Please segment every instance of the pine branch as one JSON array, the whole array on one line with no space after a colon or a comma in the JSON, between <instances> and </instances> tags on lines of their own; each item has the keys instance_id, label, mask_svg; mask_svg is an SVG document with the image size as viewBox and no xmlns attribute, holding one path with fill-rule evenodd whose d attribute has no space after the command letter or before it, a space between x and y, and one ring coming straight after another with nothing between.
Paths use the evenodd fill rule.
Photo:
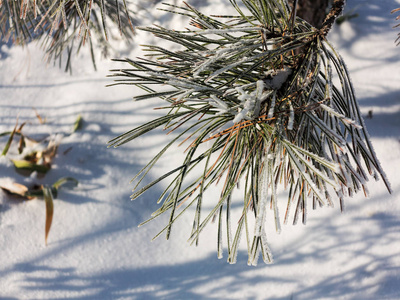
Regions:
<instances>
[{"instance_id":1,"label":"pine branch","mask_svg":"<svg viewBox=\"0 0 400 300\"><path fill-rule=\"evenodd\" d=\"M227 220L228 262L235 263L240 237L245 233L250 265L256 265L260 252L266 264L272 260L265 233L268 219L272 219L276 230L280 231L280 206L286 208L284 222L288 221L292 207L294 224L301 217L305 224L309 197L314 207L334 204L335 193L342 209L344 197L361 191L365 193L369 174L377 178L379 174L391 192L389 184L370 143L344 62L325 38L334 17L340 13L342 1L337 1L320 31L292 14L284 1L249 0L243 1L251 15L245 15L235 1L230 0L238 12L238 16L207 17L188 4L177 12L190 17L194 29L179 31L156 27L141 28L164 40L168 40L180 45L181 50L173 51L157 46L144 46L151 59L117 60L127 65L126 69L115 70L116 84L133 84L145 90L147 94L134 97L142 101L157 96L166 102L166 114L110 141L110 146L116 147L163 126L171 132L181 131L133 178L137 183L132 198L135 199L161 181L169 179L169 183L158 201L163 203L150 220L169 212L169 222L157 236L164 232L169 238L174 222L192 206L195 211L192 234L189 240L197 243L200 234L207 224L218 217L218 254L222 255L222 231L224 210ZM175 143L186 144L186 155L180 165L143 187L139 185L160 158ZM235 222L230 215L234 192L239 184L243 184L242 216ZM213 184L219 184L220 196L209 213L204 214L203 205L207 191ZM280 185L289 190L286 206L280 202L277 192ZM252 234L248 229L251 217L255 226ZM233 239L230 232L234 223L238 225ZM167 91L156 91L159 85L169 86ZM188 181L187 176L193 173L198 174L195 180ZM336 75L341 83L337 87L331 79ZM211 147L203 147L207 141Z\"/></svg>"},{"instance_id":2,"label":"pine branch","mask_svg":"<svg viewBox=\"0 0 400 300\"><path fill-rule=\"evenodd\" d=\"M106 22L107 18L112 23L119 27L120 33L123 38L128 41L132 39L134 32L132 21L130 16L131 12L127 9L125 0L91 0L87 1L79 0L46 0L38 2L34 1L18 0L3 0L0 4L0 38L6 41L10 40L16 44L23 45L33 40L38 40L45 51L47 61L60 60L67 50L67 63L66 68L70 68L71 55L73 47L78 50L87 43L90 46L93 60L94 62L93 45L93 37L97 43L105 48L108 48L108 38ZM77 45L73 44L77 38ZM120 6L125 8L121 11Z\"/></svg>"},{"instance_id":3,"label":"pine branch","mask_svg":"<svg viewBox=\"0 0 400 300\"><path fill-rule=\"evenodd\" d=\"M320 31L322 36L326 36L330 30L335 21L341 14L344 8L345 4L345 0L334 0L331 8L323 23Z\"/></svg>"}]
</instances>

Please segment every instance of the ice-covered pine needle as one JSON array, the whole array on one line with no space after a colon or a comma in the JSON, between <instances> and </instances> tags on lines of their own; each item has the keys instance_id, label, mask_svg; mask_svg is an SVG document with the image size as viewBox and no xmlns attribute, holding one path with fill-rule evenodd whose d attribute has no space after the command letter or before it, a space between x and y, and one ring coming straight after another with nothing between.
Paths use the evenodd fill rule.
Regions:
<instances>
[{"instance_id":1,"label":"ice-covered pine needle","mask_svg":"<svg viewBox=\"0 0 400 300\"><path fill-rule=\"evenodd\" d=\"M117 0L113 1L101 0L96 1L90 0L47 0L39 1L17 0L0 0L0 40L9 41L15 44L24 45L33 40L37 40L45 52L45 59L49 62L53 60L61 65L62 57L66 57L66 70L71 69L71 55L75 50L77 54L82 47L88 44L95 69L95 58L94 54L96 46L103 49L103 56L110 47L108 43L114 36L107 33L117 26L121 37L128 42L133 38L134 33L133 22L131 18L133 13L128 9L126 0Z\"/></svg>"},{"instance_id":2,"label":"ice-covered pine needle","mask_svg":"<svg viewBox=\"0 0 400 300\"><path fill-rule=\"evenodd\" d=\"M170 180L158 201L163 204L153 214L151 220L165 213L170 212L169 222L162 231L169 237L174 222L192 206L195 213L190 241L197 244L200 233L211 220L218 224L218 255L222 258L222 227L226 226L226 240L229 262L234 264L242 235L247 245L250 265L255 265L260 253L267 264L273 259L267 244L266 226L274 226L277 231L281 230L281 211L286 223L292 215L294 224L301 218L305 224L308 208L327 205L332 206L336 197L342 207L345 196L366 190L366 183L372 175L379 174L390 191L390 187L369 140L346 68L341 58L327 40L326 35L334 19L341 11L343 1L335 0L332 10L320 31L297 17L292 24L288 2L281 0L265 0L243 1L252 15L245 15L234 0L230 0L238 12L238 16L212 17L206 16L188 4L183 7L169 5L171 9L190 18L194 28L181 31L157 27L145 27L140 29L153 33L160 39L171 41L180 46L180 50L172 51L156 45L145 46L149 58L135 60L125 59L117 60L128 67L113 71L117 81L112 85L133 84L145 90L146 94L134 96L141 101L155 97L163 99L166 103L164 115L141 125L110 141L110 146L119 146L153 130L164 128L176 133L171 140L135 177L136 182L133 200L162 180ZM164 153L175 143L187 145L182 164L144 186L142 181ZM218 184L220 190L219 197L211 200L207 191L214 184ZM239 219L233 221L232 204L243 206ZM287 199L277 193L280 186L288 190ZM334 86L331 76L337 76L342 84ZM205 202L214 208L206 212ZM238 200L237 190L243 195ZM248 227L255 223L253 231Z\"/></svg>"}]
</instances>

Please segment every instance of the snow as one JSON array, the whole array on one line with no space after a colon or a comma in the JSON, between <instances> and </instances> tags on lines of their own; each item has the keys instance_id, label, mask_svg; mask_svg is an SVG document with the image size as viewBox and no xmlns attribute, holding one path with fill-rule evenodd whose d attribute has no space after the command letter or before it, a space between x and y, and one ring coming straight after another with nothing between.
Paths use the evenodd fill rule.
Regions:
<instances>
[{"instance_id":1,"label":"snow","mask_svg":"<svg viewBox=\"0 0 400 300\"><path fill-rule=\"evenodd\" d=\"M232 122L236 124L244 119L248 120L252 120L259 116L261 101L265 100L264 96L264 83L262 80L258 80L256 84L257 87L256 90L250 93L245 92L242 87L237 87L235 88L239 95L237 99L241 101L243 108L238 110Z\"/></svg>"},{"instance_id":2,"label":"snow","mask_svg":"<svg viewBox=\"0 0 400 300\"><path fill-rule=\"evenodd\" d=\"M122 68L121 64L98 58L98 71L94 72L88 54L83 52L73 61L73 77L56 67L43 65L41 51L32 44L24 49L0 44L0 132L12 130L18 115L20 124L27 121L23 131L29 136L37 138L58 134L63 137L53 167L45 177L25 177L16 173L7 157L0 157L0 181L51 184L61 177L70 176L80 181L75 190L61 190L54 204L55 213L47 247L44 242L45 204L42 200L18 201L0 192L0 299L400 299L400 178L397 173L400 163L400 72L400 48L395 46L396 31L390 29L395 23L391 10L400 6L400 1L396 1L348 0L346 11L354 10L359 16L335 28L329 37L347 63L364 117L371 111L372 117L365 119L375 150L392 185L393 195L388 194L382 181L368 183L370 198L359 195L345 199L346 211L341 215L337 204L334 209L325 207L307 211L307 226L286 224L278 235L275 230L273 212L268 210L266 218L272 220L266 234L274 259L273 265L247 266L247 254L243 240L238 252L237 263L233 265L217 258L217 224L210 224L201 234L198 248L188 244L194 212L184 217L173 227L171 241L161 238L150 241L166 224L167 218L157 219L140 228L136 227L159 207L154 203L165 186L156 187L134 202L130 202L131 187L130 180L169 138L164 132L158 131L116 149L107 149L106 141L162 113L152 109L160 103L156 100L134 102L131 98L141 92L131 86L104 87L113 81L107 77L109 69ZM165 27L182 30L188 22L179 16L171 16L161 11L155 12L154 20L149 16L153 10L150 6L143 14L143 22L161 24ZM183 161L182 149L169 153L149 175L155 178ZM143 55L138 45L156 43L155 37L139 31L132 49L122 49L116 57L134 57ZM208 14L228 14L228 1L187 1ZM80 113L84 121L82 129L71 134L74 122ZM33 108L47 121L40 125ZM285 195L277 193L277 202L286 201ZM233 199L232 214L240 212ZM0 144L2 149L7 141L2 137Z\"/></svg>"}]
</instances>

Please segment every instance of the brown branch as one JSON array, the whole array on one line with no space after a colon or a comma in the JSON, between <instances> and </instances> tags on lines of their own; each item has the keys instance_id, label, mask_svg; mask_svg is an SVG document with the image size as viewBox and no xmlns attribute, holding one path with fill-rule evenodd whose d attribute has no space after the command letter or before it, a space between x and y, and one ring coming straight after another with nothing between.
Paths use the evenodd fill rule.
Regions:
<instances>
[{"instance_id":1,"label":"brown branch","mask_svg":"<svg viewBox=\"0 0 400 300\"><path fill-rule=\"evenodd\" d=\"M345 4L345 0L334 0L332 6L332 7L329 12L324 21L320 30L320 35L322 36L326 36L330 30L333 24L336 19L342 12Z\"/></svg>"}]
</instances>

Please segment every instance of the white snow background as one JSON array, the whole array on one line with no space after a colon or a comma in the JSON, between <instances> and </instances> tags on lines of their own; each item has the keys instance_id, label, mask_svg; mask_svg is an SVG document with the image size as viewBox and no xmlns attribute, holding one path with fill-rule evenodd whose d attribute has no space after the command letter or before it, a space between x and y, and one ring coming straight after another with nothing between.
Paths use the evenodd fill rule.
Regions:
<instances>
[{"instance_id":1,"label":"white snow background","mask_svg":"<svg viewBox=\"0 0 400 300\"><path fill-rule=\"evenodd\" d=\"M56 67L43 65L41 52L33 43L24 49L0 44L0 132L12 130L19 115L19 123L27 121L24 131L28 136L36 137L59 134L63 136L52 170L42 180L18 175L7 158L0 159L0 181L51 184L61 177L70 176L79 180L79 186L73 190L61 190L55 202L54 220L46 247L44 241L45 203L41 200L17 201L0 192L0 299L400 299L400 47L395 47L396 30L390 28L397 23L389 11L400 6L399 0L349 0L346 11L354 10L359 16L335 27L329 37L347 63L364 117L372 110L372 117L365 120L376 151L395 193L388 195L383 182L369 181L370 199L360 195L346 199L346 212L341 214L338 206L309 211L307 225L285 225L280 235L268 231L269 244L274 255L274 265L247 266L247 253L243 244L237 264L229 265L224 258L218 261L216 251L216 224L210 224L200 237L200 245L196 247L187 244L193 216L189 211L174 227L170 242L161 237L151 243L151 238L165 226L166 218L157 219L143 227L137 228L158 207L155 202L166 183L157 186L132 203L129 198L132 187L128 182L169 138L161 130L116 149L107 149L106 141L156 116L159 112L152 109L158 101L133 102L131 98L141 92L132 86L104 87L112 82L109 70L127 66L98 57L97 63L99 70L94 72L89 55L83 51L73 62L73 77ZM143 9L139 13L142 25L161 24L165 27L180 29L188 24L188 20L159 11L147 4L147 11ZM232 11L228 0L189 1L203 12L211 14L226 14ZM121 49L114 57L136 57L142 54L138 45L160 42L149 33L139 32L131 49ZM153 179L182 161L184 148L169 154L149 175ZM69 135L79 114L84 118L83 129ZM33 108L47 121L44 125L39 124ZM7 138L1 138L0 148L4 148Z\"/></svg>"}]
</instances>

